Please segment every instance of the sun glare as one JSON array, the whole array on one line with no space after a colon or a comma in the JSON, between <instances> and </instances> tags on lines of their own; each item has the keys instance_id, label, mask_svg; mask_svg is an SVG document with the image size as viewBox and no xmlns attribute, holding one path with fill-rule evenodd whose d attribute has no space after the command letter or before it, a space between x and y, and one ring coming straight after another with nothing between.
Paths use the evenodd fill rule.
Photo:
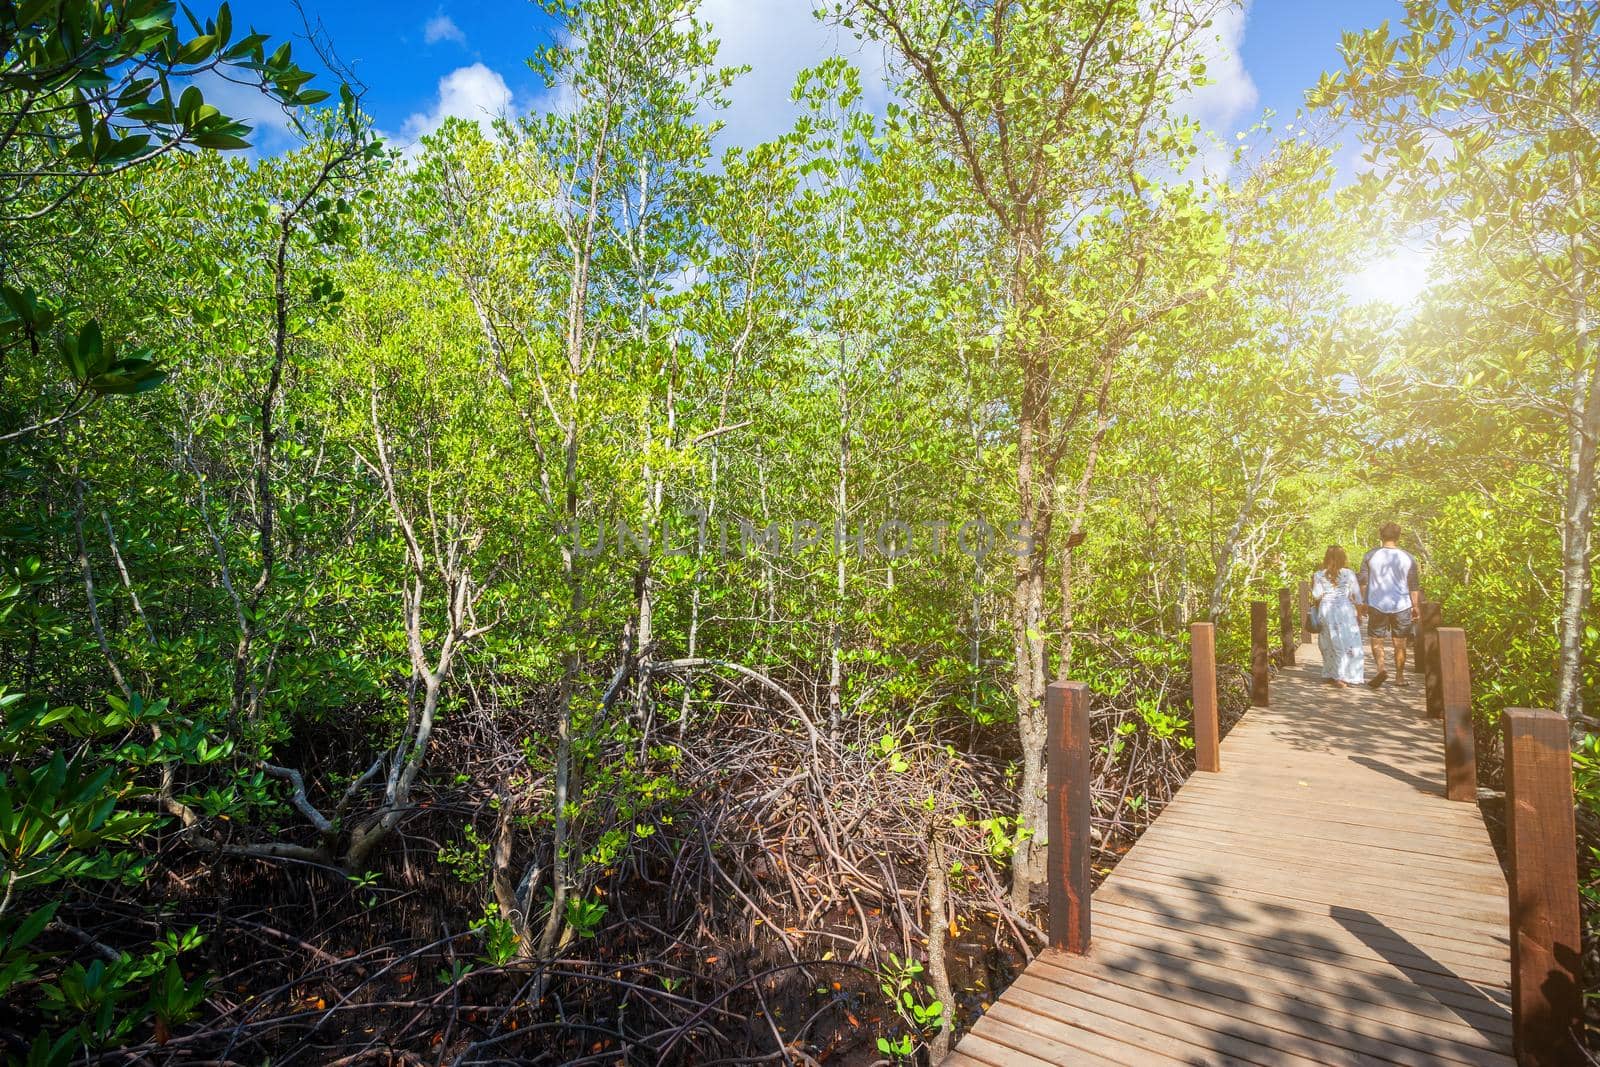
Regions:
<instances>
[{"instance_id":1,"label":"sun glare","mask_svg":"<svg viewBox=\"0 0 1600 1067\"><path fill-rule=\"evenodd\" d=\"M1348 277L1345 287L1346 293L1359 302L1380 302L1403 308L1413 305L1428 284L1428 269L1432 257L1430 252L1406 247L1401 247L1385 255L1372 259L1362 268Z\"/></svg>"}]
</instances>

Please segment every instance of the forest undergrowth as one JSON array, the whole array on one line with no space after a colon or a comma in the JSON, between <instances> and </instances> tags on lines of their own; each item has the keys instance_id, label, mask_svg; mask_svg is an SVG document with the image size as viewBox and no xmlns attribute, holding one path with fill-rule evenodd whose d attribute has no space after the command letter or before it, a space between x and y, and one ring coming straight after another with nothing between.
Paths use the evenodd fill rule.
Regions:
<instances>
[{"instance_id":1,"label":"forest undergrowth","mask_svg":"<svg viewBox=\"0 0 1600 1067\"><path fill-rule=\"evenodd\" d=\"M321 865L198 853L179 831L141 837L137 886L114 885L64 902L39 948L62 940L111 960L178 930L203 940L183 969L211 975L206 1000L181 1034L156 1031L88 1062L457 1063L868 1063L886 1058L877 1040L912 1050L953 1018L970 1019L1006 986L1044 939L1032 916L1013 911L1008 897L1006 822L1016 791L1007 731L953 723L949 739L897 740L891 724L861 720L834 737L762 686L736 675L720 679L687 740L669 717L671 701L614 709L637 727L598 761L649 784L626 809L598 802L582 816L599 850L572 942L548 959L525 958L492 905L519 873L549 860L519 854L509 831L551 782L527 776L517 737L550 729L551 694L519 693L515 709L467 706L440 730L434 779L371 870L354 875ZM1186 676L1172 670L1171 657L1110 648L1090 660L1121 687L1093 702L1097 882L1192 771ZM311 779L326 779L319 764L347 765L377 721L357 713L319 734L316 749L292 753ZM1220 688L1225 726L1244 714L1246 674L1224 666ZM0 1027L15 1049L43 1018L17 1014ZM337 798L312 794L311 803L331 808ZM1136 694L1163 694L1155 710Z\"/></svg>"}]
</instances>

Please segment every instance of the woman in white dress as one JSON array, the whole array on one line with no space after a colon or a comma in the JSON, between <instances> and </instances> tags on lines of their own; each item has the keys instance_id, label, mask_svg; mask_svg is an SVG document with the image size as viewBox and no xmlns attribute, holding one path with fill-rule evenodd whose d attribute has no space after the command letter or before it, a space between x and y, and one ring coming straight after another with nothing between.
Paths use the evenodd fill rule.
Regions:
<instances>
[{"instance_id":1,"label":"woman in white dress","mask_svg":"<svg viewBox=\"0 0 1600 1067\"><path fill-rule=\"evenodd\" d=\"M1313 577L1312 599L1318 605L1320 620L1319 645L1323 661L1322 673L1324 681L1341 688L1364 683L1364 658L1358 613L1361 597L1356 575L1349 569L1346 552L1340 545L1328 547L1322 566Z\"/></svg>"}]
</instances>

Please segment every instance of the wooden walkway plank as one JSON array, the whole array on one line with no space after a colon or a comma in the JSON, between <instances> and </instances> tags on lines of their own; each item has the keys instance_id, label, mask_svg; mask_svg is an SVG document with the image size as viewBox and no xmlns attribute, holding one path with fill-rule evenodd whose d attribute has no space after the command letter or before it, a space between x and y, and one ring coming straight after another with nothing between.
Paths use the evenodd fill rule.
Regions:
<instances>
[{"instance_id":1,"label":"wooden walkway plank","mask_svg":"<svg viewBox=\"0 0 1600 1067\"><path fill-rule=\"evenodd\" d=\"M1372 850L1400 851L1366 843L1354 849L1344 848L1327 839L1322 839L1323 848L1318 848L1318 841L1305 837L1282 837L1262 838L1261 827L1245 827L1236 820L1224 826L1217 825L1215 816L1208 820L1179 814L1158 833L1152 832L1135 845L1135 850L1148 849L1175 843L1182 849L1192 835L1178 830L1179 826L1203 826L1219 835L1227 835L1240 847L1269 849L1280 865L1307 857L1326 857L1330 849L1337 847L1349 858L1381 858L1373 855ZM1408 869L1473 876L1504 877L1499 867L1473 858L1435 853L1407 857ZM1446 838L1436 847L1455 851L1455 842L1462 842L1470 849L1474 848L1473 838ZM1304 820L1296 824L1297 829L1308 825ZM1241 812L1240 819L1248 816Z\"/></svg>"},{"instance_id":2,"label":"wooden walkway plank","mask_svg":"<svg viewBox=\"0 0 1600 1067\"><path fill-rule=\"evenodd\" d=\"M1502 1050L1510 1050L1510 1027L1498 1027L1499 1015L1479 1015L1465 1031L1460 1025L1461 1014L1428 997L1405 1001L1398 997L1385 998L1381 1003L1345 996L1341 988L1307 983L1287 987L1278 977L1263 977L1259 969L1225 958L1203 961L1161 951L1158 947L1140 944L1138 953L1131 952L1107 965L1130 976L1141 976L1166 981L1178 981L1217 1000L1243 1000L1250 1003L1298 1003L1326 1012L1341 1011L1355 1018L1386 1022L1403 1029Z\"/></svg>"},{"instance_id":3,"label":"wooden walkway plank","mask_svg":"<svg viewBox=\"0 0 1600 1067\"><path fill-rule=\"evenodd\" d=\"M1177 942L1210 946L1219 941L1283 957L1322 962L1355 973L1396 973L1422 983L1425 975L1492 984L1506 969L1508 962L1453 955L1453 962L1445 962L1413 946L1401 949L1392 942L1379 944L1378 948L1336 942L1328 933L1308 934L1303 930L1281 937L1267 930L1233 927L1218 923L1188 923L1182 932L1171 930L1171 920L1156 916L1130 917L1122 913L1107 916L1107 922L1129 934L1160 943Z\"/></svg>"},{"instance_id":4,"label":"wooden walkway plank","mask_svg":"<svg viewBox=\"0 0 1600 1067\"><path fill-rule=\"evenodd\" d=\"M1120 931L1110 930L1105 944L1120 946L1121 953L1109 962L1118 969L1138 971L1151 959L1176 968L1166 974L1203 973L1207 967L1253 977L1293 995L1304 993L1333 995L1342 998L1351 1012L1359 1014L1366 1005L1413 1014L1429 1014L1465 1023L1481 1032L1510 1033L1511 1027L1504 1000L1487 999L1475 993L1441 992L1420 988L1408 980L1376 976L1354 983L1346 972L1311 961L1285 961L1271 971L1262 964L1270 961L1235 949L1154 944L1136 936L1128 940Z\"/></svg>"},{"instance_id":5,"label":"wooden walkway plank","mask_svg":"<svg viewBox=\"0 0 1600 1067\"><path fill-rule=\"evenodd\" d=\"M1048 1011L1058 1011L1079 1003L1092 1003L1105 1013L1120 1016L1147 1035L1164 1039L1168 1047L1183 1058L1192 1060L1196 1046L1215 1046L1215 1050L1239 1061L1268 1065L1284 1063L1304 1067L1318 1062L1291 1055L1229 1032L1229 1024L1225 1022L1219 1027L1216 1020L1201 1015L1201 1021L1187 1017L1165 1001L1156 1001L1159 1010L1151 1011L1149 1002L1140 1004L1123 989L1111 984L1094 985L1085 982L1086 976L1076 971L1054 971L1042 965L1037 971L1024 974L1013 988Z\"/></svg>"},{"instance_id":6,"label":"wooden walkway plank","mask_svg":"<svg viewBox=\"0 0 1600 1067\"><path fill-rule=\"evenodd\" d=\"M1254 707L1221 744L1220 772L1195 774L1094 893L1090 952L1080 956L1050 949L1037 958L962 1039L947 1064L1034 1067L1040 1064L1442 1064L1511 1067L1510 957L1506 882L1475 805L1447 801L1442 738L1438 722L1428 720L1421 686L1337 690L1321 686L1318 651L1309 645L1271 683L1271 707Z\"/></svg>"},{"instance_id":7,"label":"wooden walkway plank","mask_svg":"<svg viewBox=\"0 0 1600 1067\"><path fill-rule=\"evenodd\" d=\"M1254 803L1238 807L1239 799L1232 791L1197 789L1183 791L1163 812L1163 816L1191 811L1198 815L1223 816L1233 819L1257 817L1310 823L1336 828L1352 826L1364 829L1440 838L1450 841L1476 841L1482 830L1481 820L1475 816L1455 820L1428 812L1423 804L1408 811L1396 811L1392 804L1382 807L1354 807L1340 802L1331 807L1325 803L1293 805L1269 795L1258 794L1251 797ZM1419 823L1419 817L1427 813L1428 823Z\"/></svg>"},{"instance_id":8,"label":"wooden walkway plank","mask_svg":"<svg viewBox=\"0 0 1600 1067\"><path fill-rule=\"evenodd\" d=\"M1282 895L1292 901L1309 901L1332 905L1343 903L1353 908L1368 904L1378 909L1393 902L1386 886L1369 884L1356 875L1349 876L1339 886L1321 890L1301 890L1301 880L1279 871L1264 871L1256 878L1247 881L1236 868L1173 869L1172 860L1152 851L1128 864L1128 871L1147 871L1152 880L1173 879L1180 881L1190 896L1221 895L1231 889ZM1459 920L1458 926L1480 925L1495 926L1502 910L1496 897L1487 892L1470 888L1451 890L1431 879L1410 888L1418 901L1429 901ZM1343 862L1336 852L1320 858L1319 863L1339 864Z\"/></svg>"},{"instance_id":9,"label":"wooden walkway plank","mask_svg":"<svg viewBox=\"0 0 1600 1067\"><path fill-rule=\"evenodd\" d=\"M1131 1001L1152 1012L1161 1010L1178 1019L1187 1019L1234 1040L1249 1039L1270 1051L1265 1063L1281 1063L1288 1052L1314 1063L1379 1061L1420 1065L1438 1062L1475 1063L1500 1055L1483 1044L1458 1041L1456 1035L1436 1036L1337 1011L1331 1015L1311 1005L1288 998L1224 999L1195 988L1195 984L1183 978L1141 975L1105 967L1094 975L1078 970L1061 970L1052 975L1062 996L1093 990L1124 1002Z\"/></svg>"},{"instance_id":10,"label":"wooden walkway plank","mask_svg":"<svg viewBox=\"0 0 1600 1067\"><path fill-rule=\"evenodd\" d=\"M1456 913L1444 917L1437 909L1443 905L1423 891L1424 885L1411 886L1415 898L1400 899L1397 895L1380 892L1365 893L1358 885L1328 886L1319 883L1300 887L1263 878L1260 886L1239 884L1215 878L1201 880L1182 873L1147 869L1139 884L1162 888L1167 894L1196 893L1202 885L1206 894L1221 897L1238 896L1250 899L1278 898L1291 903L1302 902L1363 910L1382 920L1432 916L1439 918L1460 917L1460 926L1494 924L1498 915L1503 923L1507 908L1496 909L1492 901L1457 900L1451 903ZM1328 857L1327 864L1338 864L1338 857Z\"/></svg>"},{"instance_id":11,"label":"wooden walkway plank","mask_svg":"<svg viewBox=\"0 0 1600 1067\"><path fill-rule=\"evenodd\" d=\"M975 1029L963 1038L958 1049L943 1062L959 1066L969 1063L980 1063L988 1067L1049 1067L1058 1062L1025 1054L991 1040Z\"/></svg>"},{"instance_id":12,"label":"wooden walkway plank","mask_svg":"<svg viewBox=\"0 0 1600 1067\"><path fill-rule=\"evenodd\" d=\"M1053 1063L1074 1063L1089 1062L1118 1064L1124 1067L1137 1067L1153 1059L1164 1066L1183 1062L1154 1054L1136 1043L1104 1035L1100 1031L1115 1021L1109 1019L1096 1026L1089 1021L1094 1017L1080 1009L1065 1008L1056 1016L1038 1015L1013 1002L1000 1001L996 1003L973 1028L973 1032L1015 1051Z\"/></svg>"},{"instance_id":13,"label":"wooden walkway plank","mask_svg":"<svg viewBox=\"0 0 1600 1067\"><path fill-rule=\"evenodd\" d=\"M1165 1020L1145 1017L1125 1018L1116 1003L1104 1003L1088 998L1069 1004L1038 996L1025 985L1018 985L1013 996L995 1005L986 1016L1031 1034L1040 1034L1083 1048L1089 1046L1133 1067L1148 1063L1171 1067L1184 1064L1188 1045L1160 1033Z\"/></svg>"},{"instance_id":14,"label":"wooden walkway plank","mask_svg":"<svg viewBox=\"0 0 1600 1067\"><path fill-rule=\"evenodd\" d=\"M1303 913L1273 928L1254 926L1242 931L1237 926L1189 911L1156 911L1111 901L1097 912L1118 917L1127 923L1162 928L1176 921L1189 933L1249 945L1258 945L1316 958L1356 958L1377 960L1444 973L1459 973L1458 967L1483 971L1485 981L1492 983L1510 962L1508 953L1470 952L1460 947L1463 943L1434 942L1426 945L1415 939L1401 937L1382 927L1357 929L1350 927L1337 931L1305 929Z\"/></svg>"},{"instance_id":15,"label":"wooden walkway plank","mask_svg":"<svg viewBox=\"0 0 1600 1067\"><path fill-rule=\"evenodd\" d=\"M1232 863L1223 862L1198 872L1188 866L1189 860L1180 845L1162 841L1151 843L1125 859L1131 866L1145 866L1155 870L1170 869L1175 863L1183 865L1176 873L1188 877L1192 883L1198 876L1222 886L1265 888L1265 879L1247 880L1250 875L1240 873L1237 863L1257 864L1275 859L1302 864L1337 863L1350 883L1356 886L1367 884L1386 889L1391 884L1394 862L1387 858L1376 858L1368 854L1343 854L1330 850L1314 856L1295 853L1268 855L1272 850L1268 844L1228 842L1227 851ZM1484 896L1493 899L1498 896L1492 872L1428 865L1418 867L1416 873L1430 880L1416 890L1448 907L1450 902L1481 903ZM1459 927L1459 921L1450 924Z\"/></svg>"},{"instance_id":16,"label":"wooden walkway plank","mask_svg":"<svg viewBox=\"0 0 1600 1067\"><path fill-rule=\"evenodd\" d=\"M1263 837L1260 833L1193 820L1177 819L1158 833L1138 843L1125 858L1164 851L1177 851L1187 856L1193 854L1192 840L1200 835L1220 847L1207 865L1225 872L1247 870L1232 862L1234 849L1253 850L1260 854L1261 863L1275 871L1298 872L1308 864L1317 865L1336 860L1341 864L1353 862L1380 866L1392 872L1396 863L1403 863L1413 882L1422 883L1424 874L1433 876L1439 889L1447 889L1477 879L1490 886L1505 882L1499 869L1471 861L1453 860L1374 845L1353 846L1326 840L1320 849L1315 841L1291 836Z\"/></svg>"},{"instance_id":17,"label":"wooden walkway plank","mask_svg":"<svg viewBox=\"0 0 1600 1067\"><path fill-rule=\"evenodd\" d=\"M1509 946L1503 941L1481 941L1456 930L1427 934L1410 931L1403 936L1385 924L1352 914L1344 924L1344 932L1369 947L1388 945L1418 955L1439 953L1489 960L1504 964L1509 961ZM1159 918L1186 924L1210 924L1206 912L1182 905L1153 906L1146 900L1108 893L1098 901L1112 913L1121 912L1131 918L1142 917L1148 921ZM1306 931L1302 924L1315 921L1316 911L1307 908L1274 906L1262 911L1281 922L1276 936L1291 940L1302 940L1311 944L1325 943L1325 937L1321 931Z\"/></svg>"}]
</instances>

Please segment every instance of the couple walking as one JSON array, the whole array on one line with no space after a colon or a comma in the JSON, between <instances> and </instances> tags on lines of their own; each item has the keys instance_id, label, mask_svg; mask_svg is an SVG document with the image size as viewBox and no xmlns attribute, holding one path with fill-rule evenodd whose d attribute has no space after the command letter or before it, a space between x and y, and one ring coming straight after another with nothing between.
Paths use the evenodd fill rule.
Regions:
<instances>
[{"instance_id":1,"label":"couple walking","mask_svg":"<svg viewBox=\"0 0 1600 1067\"><path fill-rule=\"evenodd\" d=\"M1402 531L1396 523L1386 522L1379 530L1380 546L1365 553L1358 575L1349 569L1346 551L1339 545L1330 546L1312 584L1313 613L1323 662L1323 681L1341 688L1365 682L1373 688L1381 687L1387 679L1384 650L1386 639L1393 642L1396 684L1404 685L1407 641L1420 608L1417 566L1413 555L1398 546ZM1366 616L1376 674L1369 682L1365 679L1360 618Z\"/></svg>"}]
</instances>

